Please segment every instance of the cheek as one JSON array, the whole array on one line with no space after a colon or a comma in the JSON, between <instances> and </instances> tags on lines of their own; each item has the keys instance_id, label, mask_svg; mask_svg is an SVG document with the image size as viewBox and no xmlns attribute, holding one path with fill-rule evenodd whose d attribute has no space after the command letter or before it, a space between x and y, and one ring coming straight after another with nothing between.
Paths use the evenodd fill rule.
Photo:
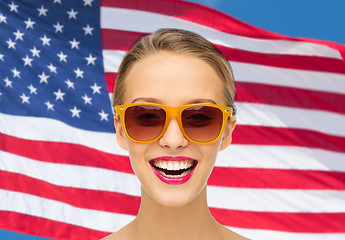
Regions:
<instances>
[{"instance_id":1,"label":"cheek","mask_svg":"<svg viewBox=\"0 0 345 240\"><path fill-rule=\"evenodd\" d=\"M138 157L144 155L142 154L144 150L142 146L139 146L143 144L140 144L133 142L126 137L126 144L130 159L131 164L134 171L135 171L137 165L141 163L139 162L143 162L143 159L141 159Z\"/></svg>"},{"instance_id":2,"label":"cheek","mask_svg":"<svg viewBox=\"0 0 345 240\"><path fill-rule=\"evenodd\" d=\"M203 153L204 152L207 157L207 161L213 166L214 165L218 155L218 153L220 149L221 143L221 139L216 142L211 144L206 145L202 146L204 147Z\"/></svg>"},{"instance_id":3,"label":"cheek","mask_svg":"<svg viewBox=\"0 0 345 240\"><path fill-rule=\"evenodd\" d=\"M148 171L150 171L151 167L146 158L148 150L150 149L150 144L146 144L136 143L126 138L126 142L129 155L132 168L135 174L139 179L141 181L145 179L148 175Z\"/></svg>"}]
</instances>

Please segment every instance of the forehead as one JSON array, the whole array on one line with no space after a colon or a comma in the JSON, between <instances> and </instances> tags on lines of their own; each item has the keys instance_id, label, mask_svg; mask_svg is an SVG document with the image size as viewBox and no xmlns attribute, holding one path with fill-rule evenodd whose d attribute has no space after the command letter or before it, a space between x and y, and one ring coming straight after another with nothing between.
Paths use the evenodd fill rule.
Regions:
<instances>
[{"instance_id":1,"label":"forehead","mask_svg":"<svg viewBox=\"0 0 345 240\"><path fill-rule=\"evenodd\" d=\"M218 104L225 105L225 98L223 92L223 83L211 66L197 57L183 54L176 54L165 52L160 52L142 59L134 64L128 74L126 81L124 99L124 103L129 103L137 98L154 98L159 100L161 104L172 105L182 105L197 99L211 99Z\"/></svg>"}]
</instances>

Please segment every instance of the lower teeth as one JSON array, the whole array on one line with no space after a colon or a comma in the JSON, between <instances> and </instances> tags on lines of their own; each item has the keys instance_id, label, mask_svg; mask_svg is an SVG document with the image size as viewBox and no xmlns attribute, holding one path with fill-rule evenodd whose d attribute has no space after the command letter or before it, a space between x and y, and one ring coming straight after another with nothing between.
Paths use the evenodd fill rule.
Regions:
<instances>
[{"instance_id":1,"label":"lower teeth","mask_svg":"<svg viewBox=\"0 0 345 240\"><path fill-rule=\"evenodd\" d=\"M161 174L167 177L174 178L175 178L183 177L187 175L192 171L190 170L185 171L181 174L177 175L169 175L164 172L165 171L158 170Z\"/></svg>"}]
</instances>

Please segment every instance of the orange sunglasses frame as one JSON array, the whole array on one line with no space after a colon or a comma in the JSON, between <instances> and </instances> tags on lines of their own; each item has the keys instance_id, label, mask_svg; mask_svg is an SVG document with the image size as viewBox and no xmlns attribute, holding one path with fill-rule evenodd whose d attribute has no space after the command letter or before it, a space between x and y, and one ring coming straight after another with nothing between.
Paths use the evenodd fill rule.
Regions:
<instances>
[{"instance_id":1,"label":"orange sunglasses frame","mask_svg":"<svg viewBox=\"0 0 345 240\"><path fill-rule=\"evenodd\" d=\"M117 105L115 108L116 113L115 118L119 116L122 125L125 133L128 138L133 141L139 143L148 143L153 142L162 137L167 129L170 122L170 119L174 116L177 118L179 127L181 131L185 138L192 142L200 144L208 144L216 142L222 135L224 131L227 120L232 116L232 109L231 107L213 104L193 104L174 107L159 104L151 103L133 103L131 104ZM213 107L221 110L223 117L222 126L220 131L217 137L211 141L205 142L200 142L195 140L188 136L183 127L181 116L182 115L182 111L188 108L192 107L196 107L198 106L204 106ZM127 108L134 106L141 106L139 105L152 106L159 107L165 111L166 115L166 119L165 124L161 132L158 136L151 140L145 141L140 141L132 138L128 133L126 127L124 117L125 119L125 112Z\"/></svg>"}]
</instances>

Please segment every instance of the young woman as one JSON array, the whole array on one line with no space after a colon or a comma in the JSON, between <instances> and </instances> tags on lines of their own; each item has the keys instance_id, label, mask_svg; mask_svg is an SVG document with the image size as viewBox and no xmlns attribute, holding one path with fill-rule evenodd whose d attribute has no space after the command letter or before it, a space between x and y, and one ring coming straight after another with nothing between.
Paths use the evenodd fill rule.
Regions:
<instances>
[{"instance_id":1,"label":"young woman","mask_svg":"<svg viewBox=\"0 0 345 240\"><path fill-rule=\"evenodd\" d=\"M192 32L174 29L162 29L152 34L141 38L125 56L118 71L114 93L115 122L117 141L122 148L128 150L131 163L134 171L141 183L141 204L137 217L129 224L104 239L128 240L183 239L194 240L213 239L246 239L218 223L212 216L207 205L206 184L214 166L218 152L230 145L236 121L234 107L235 88L232 71L228 62L206 39Z\"/></svg>"}]
</instances>

